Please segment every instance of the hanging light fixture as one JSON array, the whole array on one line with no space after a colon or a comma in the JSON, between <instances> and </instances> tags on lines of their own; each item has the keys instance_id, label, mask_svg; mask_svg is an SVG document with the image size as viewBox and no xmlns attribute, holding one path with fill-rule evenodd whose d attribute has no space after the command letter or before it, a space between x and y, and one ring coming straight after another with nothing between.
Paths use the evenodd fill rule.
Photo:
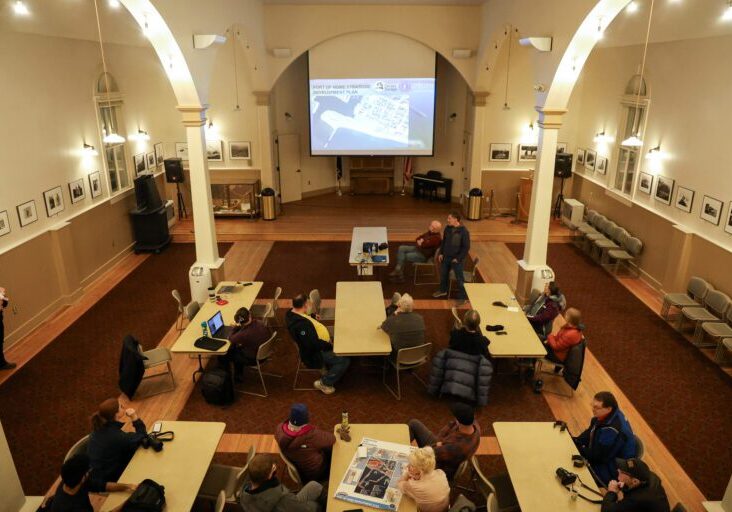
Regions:
<instances>
[{"instance_id":1,"label":"hanging light fixture","mask_svg":"<svg viewBox=\"0 0 732 512\"><path fill-rule=\"evenodd\" d=\"M109 119L110 126L106 125L107 121L105 120L105 124L103 140L104 144L119 144L125 142L125 138L115 132L115 128L112 124L111 115L112 110L110 93L109 76L107 70L102 38L102 34L101 27L98 4L97 0L94 0L96 18L103 69L107 99L107 106L110 114Z\"/></svg>"},{"instance_id":2,"label":"hanging light fixture","mask_svg":"<svg viewBox=\"0 0 732 512\"><path fill-rule=\"evenodd\" d=\"M732 21L732 0L728 0L727 2L727 6L724 12L721 17L721 21L728 22Z\"/></svg>"},{"instance_id":3,"label":"hanging light fixture","mask_svg":"<svg viewBox=\"0 0 732 512\"><path fill-rule=\"evenodd\" d=\"M643 141L640 136L640 122L639 118L640 100L640 96L644 83L643 79L648 48L654 3L655 0L651 0L649 15L648 19L647 30L644 48L640 75L637 87L637 90L635 106L634 132L627 138L621 142L621 146L634 147L643 147Z\"/></svg>"}]
</instances>

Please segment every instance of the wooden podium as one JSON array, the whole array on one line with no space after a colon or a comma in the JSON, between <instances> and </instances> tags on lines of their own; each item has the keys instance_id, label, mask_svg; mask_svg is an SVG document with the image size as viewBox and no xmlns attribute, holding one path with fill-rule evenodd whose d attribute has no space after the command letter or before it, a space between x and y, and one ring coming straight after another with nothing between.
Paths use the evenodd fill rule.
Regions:
<instances>
[{"instance_id":1,"label":"wooden podium","mask_svg":"<svg viewBox=\"0 0 732 512\"><path fill-rule=\"evenodd\" d=\"M528 222L531 200L533 184L533 177L521 177L519 183L518 200L516 220L519 222Z\"/></svg>"}]
</instances>

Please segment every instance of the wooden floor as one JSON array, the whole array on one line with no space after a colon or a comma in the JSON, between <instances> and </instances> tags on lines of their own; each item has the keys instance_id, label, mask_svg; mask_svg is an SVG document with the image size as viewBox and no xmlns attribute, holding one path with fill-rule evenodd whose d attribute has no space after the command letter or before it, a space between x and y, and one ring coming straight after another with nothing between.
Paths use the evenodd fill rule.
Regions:
<instances>
[{"instance_id":1,"label":"wooden floor","mask_svg":"<svg viewBox=\"0 0 732 512\"><path fill-rule=\"evenodd\" d=\"M218 241L268 240L314 240L347 241L351 239L352 227L357 226L387 226L390 241L413 240L416 235L425 231L431 219L437 219L444 223L450 209L460 209L458 205L414 199L410 196L338 196L334 193L285 204L282 213L275 221L223 218L215 219ZM473 241L486 240L509 242L524 242L527 223L513 223L514 217L498 217L476 221L465 221ZM194 241L193 220L185 219L178 222L171 231L174 241L185 242ZM569 241L569 231L555 221L550 226L550 242Z\"/></svg>"},{"instance_id":2,"label":"wooden floor","mask_svg":"<svg viewBox=\"0 0 732 512\"><path fill-rule=\"evenodd\" d=\"M609 390L617 396L625 413L646 445L646 459L663 480L672 505L681 500L690 511L704 511L701 502L705 498L637 411L592 354L588 351L582 384L577 392L569 398L549 393L543 394L555 417L567 421L571 431L577 433L586 427L591 416L590 401L596 391ZM283 216L274 223L236 221L251 227L251 233L243 229L231 230L228 236L245 238L258 234L260 241L237 241L227 255L226 262L227 273L243 280L253 280L273 243L263 239L279 239L289 236L282 225L304 236L316 232L315 239L328 233L331 240L337 230L343 237L350 233L347 223L318 217L297 220L288 205L289 224L285 224ZM8 358L18 363L20 368L143 261L146 257L130 255L91 286L77 303L69 307L8 350ZM122 400L135 407L148 425L159 419L174 420L180 414L193 389L191 375L198 361L178 354L173 361L173 370L177 385L174 391L129 402L123 395ZM472 255L480 257L479 269L485 281L515 283L517 271L516 259L503 242L486 241L473 243ZM261 452L277 453L277 446L272 435L253 435L242 432L225 434L217 449L222 452L246 452L252 444ZM655 311L660 311L660 298L655 291L638 280L622 279L623 284ZM415 232L424 228L426 212L418 220L414 212L387 223L402 230L405 238L413 238ZM140 397L170 384L167 375L145 381L139 391ZM478 454L500 454L495 437L483 437ZM450 303L440 300L420 300L414 305L418 309L446 308ZM172 326L159 345L171 346L179 333ZM472 232L485 228L484 234L489 237L489 221L468 224ZM497 225L504 226L507 232L519 228L499 219ZM322 208L318 200L292 206L308 209L307 203L315 203L313 208ZM547 389L560 385L547 376L545 380ZM363 218L383 224L384 218L372 216ZM0 384L13 373L4 371L0 376ZM283 299L281 307L289 307L289 301ZM426 207L445 213L426 202ZM332 224L327 230L320 227L325 224ZM266 236L258 229L268 229ZM216 229L222 229L220 220ZM556 233L562 228L553 227ZM395 202L405 199L396 197ZM90 411L79 411L86 415Z\"/></svg>"}]
</instances>

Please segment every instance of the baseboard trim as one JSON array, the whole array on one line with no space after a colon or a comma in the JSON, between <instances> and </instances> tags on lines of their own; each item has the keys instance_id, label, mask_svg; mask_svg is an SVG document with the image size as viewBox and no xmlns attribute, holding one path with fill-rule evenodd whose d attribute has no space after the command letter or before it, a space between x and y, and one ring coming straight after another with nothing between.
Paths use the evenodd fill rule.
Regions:
<instances>
[{"instance_id":1,"label":"baseboard trim","mask_svg":"<svg viewBox=\"0 0 732 512\"><path fill-rule=\"evenodd\" d=\"M631 262L630 264L638 274L640 277L640 279L657 291L662 292L662 283L656 279L651 275L634 263Z\"/></svg>"},{"instance_id":2,"label":"baseboard trim","mask_svg":"<svg viewBox=\"0 0 732 512\"><path fill-rule=\"evenodd\" d=\"M329 187L321 189L313 190L307 192L303 192L301 195L302 199L305 199L313 197L335 193L337 189L334 185L333 187ZM342 186L341 190L344 191L344 189Z\"/></svg>"},{"instance_id":3,"label":"baseboard trim","mask_svg":"<svg viewBox=\"0 0 732 512\"><path fill-rule=\"evenodd\" d=\"M103 264L96 270L86 277L82 279L80 285L81 289L85 291L88 286L95 281L130 253L134 249L135 242L132 242L111 258L107 262Z\"/></svg>"}]
</instances>

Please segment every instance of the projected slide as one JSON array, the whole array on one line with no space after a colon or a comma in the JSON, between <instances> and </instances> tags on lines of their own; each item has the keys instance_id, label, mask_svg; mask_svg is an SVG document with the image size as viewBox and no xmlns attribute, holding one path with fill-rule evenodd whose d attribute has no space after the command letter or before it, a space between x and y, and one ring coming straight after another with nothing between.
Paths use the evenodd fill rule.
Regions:
<instances>
[{"instance_id":1,"label":"projected slide","mask_svg":"<svg viewBox=\"0 0 732 512\"><path fill-rule=\"evenodd\" d=\"M407 155L430 155L433 151L433 141L435 86L435 78L374 79L364 78L360 79L326 79L310 80L311 151L312 155L374 155L378 154Z\"/></svg>"}]
</instances>

